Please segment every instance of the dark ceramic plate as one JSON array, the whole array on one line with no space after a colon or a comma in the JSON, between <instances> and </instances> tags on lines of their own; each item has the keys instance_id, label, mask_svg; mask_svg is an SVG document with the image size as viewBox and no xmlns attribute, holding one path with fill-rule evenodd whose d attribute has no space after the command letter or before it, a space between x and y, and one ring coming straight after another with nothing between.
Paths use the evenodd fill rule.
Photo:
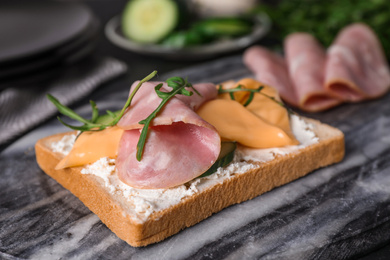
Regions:
<instances>
[{"instance_id":1,"label":"dark ceramic plate","mask_svg":"<svg viewBox=\"0 0 390 260\"><path fill-rule=\"evenodd\" d=\"M238 38L228 40L218 41L214 43L191 47L181 48L170 48L165 46L153 44L143 44L137 43L125 37L122 33L120 16L115 16L106 24L105 31L106 35L111 42L124 49L142 54L161 57L176 60L200 60L214 57L231 52L240 50L247 47L264 37L269 31L271 24L269 17L265 14L259 14L256 18L256 22L252 33Z\"/></svg>"},{"instance_id":2,"label":"dark ceramic plate","mask_svg":"<svg viewBox=\"0 0 390 260\"><path fill-rule=\"evenodd\" d=\"M44 82L54 79L58 75L70 64L75 64L84 58L94 50L96 42L91 42L80 48L75 50L69 55L61 61L51 60L46 60L47 64L42 63L41 66L34 69L34 67L29 68L25 67L26 69L22 75L21 74L9 76L4 78L0 78L0 90L12 87L35 86L45 86Z\"/></svg>"},{"instance_id":3,"label":"dark ceramic plate","mask_svg":"<svg viewBox=\"0 0 390 260\"><path fill-rule=\"evenodd\" d=\"M32 58L26 58L18 62L8 62L8 65L0 65L0 80L2 81L17 76L22 76L29 73L39 72L39 71L48 69L55 66L73 63L84 56L83 54L88 54L85 50L89 50L97 35L99 27L99 23L97 20L93 19L83 33L75 39L68 41L62 47L62 45L57 48L45 52L39 55L36 55Z\"/></svg>"},{"instance_id":4,"label":"dark ceramic plate","mask_svg":"<svg viewBox=\"0 0 390 260\"><path fill-rule=\"evenodd\" d=\"M93 16L89 9L83 5L76 3L72 3L53 1L8 1L0 3L0 64L3 65L11 63L15 63L58 47L80 35L91 23Z\"/></svg>"}]
</instances>

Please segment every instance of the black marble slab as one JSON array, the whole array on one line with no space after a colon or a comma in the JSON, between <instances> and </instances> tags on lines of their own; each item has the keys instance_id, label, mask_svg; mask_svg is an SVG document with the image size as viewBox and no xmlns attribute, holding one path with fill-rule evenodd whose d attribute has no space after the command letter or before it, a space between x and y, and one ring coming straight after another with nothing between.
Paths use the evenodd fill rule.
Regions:
<instances>
[{"instance_id":1,"label":"black marble slab","mask_svg":"<svg viewBox=\"0 0 390 260\"><path fill-rule=\"evenodd\" d=\"M307 115L339 128L346 134L346 157L341 163L315 171L306 176L249 201L229 207L194 226L186 229L162 242L142 248L133 248L118 238L74 196L41 171L35 161L34 144L39 138L68 130L53 119L31 132L12 145L0 155L0 259L282 259L344 259L357 258L390 242L390 94L379 99L355 104L346 104L326 112ZM162 77L173 75L187 77L191 82L210 81L217 83L232 78L236 79L249 75L238 55L192 68L176 71ZM118 109L127 97L128 89L111 92L108 87L100 93L97 103L101 109ZM75 109L82 114L89 115L89 103Z\"/></svg>"}]
</instances>

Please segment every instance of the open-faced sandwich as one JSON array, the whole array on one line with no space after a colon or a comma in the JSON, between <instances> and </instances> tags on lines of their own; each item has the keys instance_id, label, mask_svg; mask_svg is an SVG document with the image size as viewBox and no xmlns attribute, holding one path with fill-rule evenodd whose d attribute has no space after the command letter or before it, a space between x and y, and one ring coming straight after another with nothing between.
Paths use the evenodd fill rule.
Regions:
<instances>
[{"instance_id":1,"label":"open-faced sandwich","mask_svg":"<svg viewBox=\"0 0 390 260\"><path fill-rule=\"evenodd\" d=\"M43 170L76 196L91 210L119 237L133 246L143 246L160 241L180 231L197 223L228 206L248 200L272 189L301 177L314 170L341 161L344 155L344 136L342 132L330 126L311 119L301 117L285 108L274 88L248 78L235 82L225 82L218 86L208 83L192 85L181 78L175 77L163 82L149 82L154 73L143 80L134 83L125 107L120 111L99 115L95 103L91 102L93 114L90 120L84 119L68 108L63 106L53 97L48 97L58 107L60 112L83 123L82 126L68 126L78 131L58 134L41 139L36 143L36 154L38 163Z\"/></svg>"}]
</instances>

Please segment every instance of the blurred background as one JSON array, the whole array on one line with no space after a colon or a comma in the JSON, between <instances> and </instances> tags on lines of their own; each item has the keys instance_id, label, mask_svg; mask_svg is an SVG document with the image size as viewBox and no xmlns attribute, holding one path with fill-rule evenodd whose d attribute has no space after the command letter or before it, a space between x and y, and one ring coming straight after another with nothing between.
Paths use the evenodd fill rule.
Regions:
<instances>
[{"instance_id":1,"label":"blurred background","mask_svg":"<svg viewBox=\"0 0 390 260\"><path fill-rule=\"evenodd\" d=\"M220 1L198 0L174 0L175 6L169 6L169 1L153 1L163 5L156 10L149 9L152 1L132 1L145 3L129 5L127 0L86 0L82 1L1 1L0 6L0 88L19 86L21 81L29 83L37 79L46 78L58 71L55 66L73 64L90 55L109 56L122 60L129 65L128 76L133 80L155 69L161 73L186 66L197 64L219 57L239 53L246 47L253 44L262 44L272 49L281 50L282 39L291 32L302 31L312 33L326 46L330 45L337 32L346 25L353 22L365 22L374 29L381 40L388 58L390 50L389 1L383 0L330 1L302 0L261 1L251 0L236 1L232 0ZM154 23L159 24L157 32L151 32L153 38L143 39L148 35L141 35ZM233 18L217 21L214 17L228 17ZM44 70L46 75L36 76Z\"/></svg>"}]
</instances>

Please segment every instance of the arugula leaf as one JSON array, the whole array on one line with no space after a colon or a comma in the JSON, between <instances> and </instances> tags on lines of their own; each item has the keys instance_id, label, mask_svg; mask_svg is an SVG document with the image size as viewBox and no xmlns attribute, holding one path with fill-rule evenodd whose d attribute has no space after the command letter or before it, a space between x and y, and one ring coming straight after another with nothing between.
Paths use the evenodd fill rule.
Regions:
<instances>
[{"instance_id":1,"label":"arugula leaf","mask_svg":"<svg viewBox=\"0 0 390 260\"><path fill-rule=\"evenodd\" d=\"M256 93L260 94L266 97L276 103L285 108L289 114L293 114L296 113L286 106L283 102L279 101L273 97L261 92L262 89L263 91L264 86L260 86L256 89L250 89L244 88L246 87L242 85L238 85L237 87L229 89L223 89L221 84L218 87L218 93L220 94L225 93L229 93L230 96L232 100L235 100L234 93L235 92L246 91L250 93L250 94L247 100L243 105L244 107L248 106L253 100L255 92Z\"/></svg>"},{"instance_id":2,"label":"arugula leaf","mask_svg":"<svg viewBox=\"0 0 390 260\"><path fill-rule=\"evenodd\" d=\"M97 120L99 115L98 110L96 103L92 100L90 100L90 102L92 110L92 116L91 121L92 123L96 123Z\"/></svg>"},{"instance_id":3,"label":"arugula leaf","mask_svg":"<svg viewBox=\"0 0 390 260\"><path fill-rule=\"evenodd\" d=\"M229 89L223 89L221 84L218 88L218 93L220 94L225 93L229 93L230 96L232 100L235 100L234 93L234 92L238 92L245 91L250 93L248 98L246 102L243 104L245 107L249 105L253 100L255 92L256 93L264 94L260 92L264 87L265 86L260 86L256 89L250 89L244 88L246 87L242 85L238 85L237 87Z\"/></svg>"},{"instance_id":4,"label":"arugula leaf","mask_svg":"<svg viewBox=\"0 0 390 260\"><path fill-rule=\"evenodd\" d=\"M57 117L60 122L64 125L72 129L82 131L99 131L104 129L108 127L116 125L122 117L126 110L130 105L133 98L137 91L139 90L143 83L149 80L154 77L157 73L157 71L153 71L153 72L139 82L135 88L131 93L128 98L124 107L120 111L114 112L108 110L104 115L99 116L98 108L95 102L91 100L90 102L92 109L92 115L91 120L85 119L79 115L74 111L68 107L62 104L53 96L49 94L46 95L49 100L55 105L60 113L82 123L82 126L76 126L70 125L66 123L58 117Z\"/></svg>"},{"instance_id":5,"label":"arugula leaf","mask_svg":"<svg viewBox=\"0 0 390 260\"><path fill-rule=\"evenodd\" d=\"M47 94L47 98L55 105L60 113L73 119L83 123L86 125L93 124L90 121L85 119L79 115L71 109L63 105L53 96L49 94Z\"/></svg>"}]
</instances>

